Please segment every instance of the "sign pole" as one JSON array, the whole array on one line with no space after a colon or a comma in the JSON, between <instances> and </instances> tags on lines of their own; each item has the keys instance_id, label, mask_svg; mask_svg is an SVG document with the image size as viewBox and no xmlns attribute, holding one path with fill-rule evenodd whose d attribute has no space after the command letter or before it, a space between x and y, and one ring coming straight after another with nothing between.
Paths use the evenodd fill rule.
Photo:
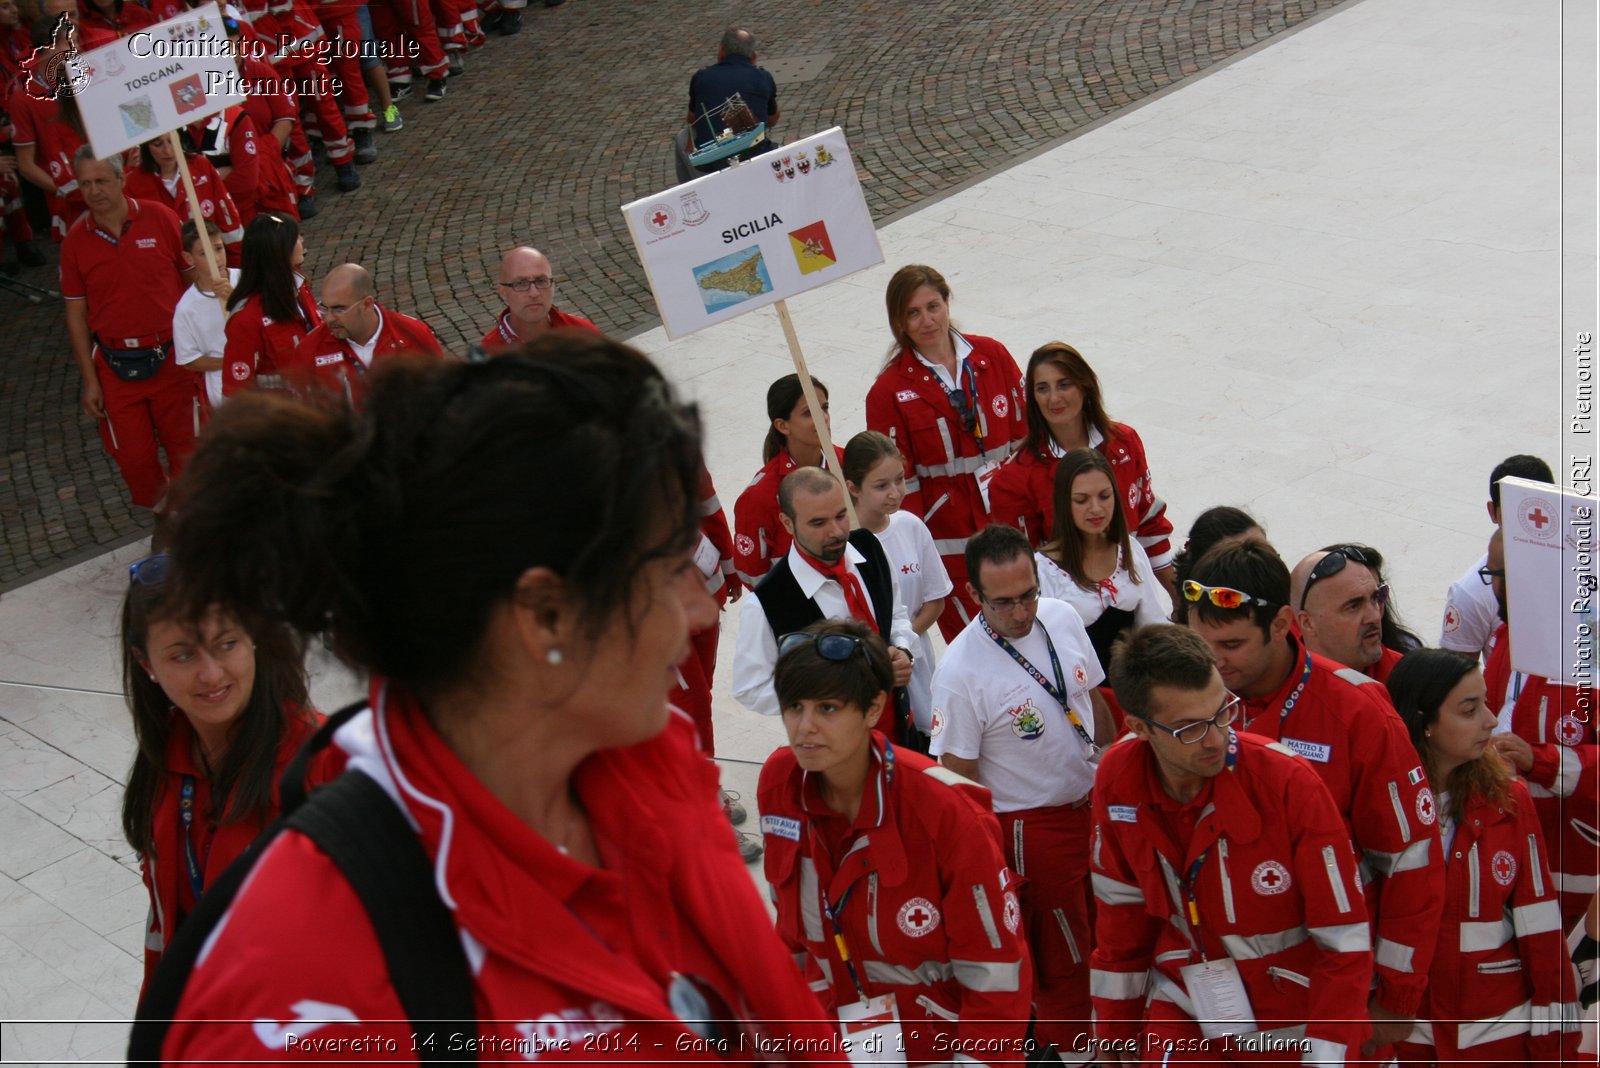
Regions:
<instances>
[{"instance_id":1,"label":"sign pole","mask_svg":"<svg viewBox=\"0 0 1600 1068\"><path fill-rule=\"evenodd\" d=\"M165 137L175 156L190 209L190 218L195 222L200 235L202 252L212 277L226 279L226 273L219 270L206 227L207 220L202 210L177 130L166 131ZM226 313L226 298L219 293L216 297Z\"/></svg>"},{"instance_id":2,"label":"sign pole","mask_svg":"<svg viewBox=\"0 0 1600 1068\"><path fill-rule=\"evenodd\" d=\"M827 469L837 479L844 494L851 530L860 526L844 475L837 460L827 418L811 377L785 300L779 299L774 303L797 373L805 397L817 429Z\"/></svg>"}]
</instances>

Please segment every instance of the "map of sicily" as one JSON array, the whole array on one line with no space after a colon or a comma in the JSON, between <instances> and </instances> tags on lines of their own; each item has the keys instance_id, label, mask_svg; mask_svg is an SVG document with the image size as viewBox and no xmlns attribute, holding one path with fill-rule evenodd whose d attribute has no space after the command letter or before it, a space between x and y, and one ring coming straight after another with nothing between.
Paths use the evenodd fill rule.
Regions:
<instances>
[{"instance_id":1,"label":"map of sicily","mask_svg":"<svg viewBox=\"0 0 1600 1068\"><path fill-rule=\"evenodd\" d=\"M706 313L713 314L773 290L773 285L760 246L752 246L733 252L692 269Z\"/></svg>"}]
</instances>

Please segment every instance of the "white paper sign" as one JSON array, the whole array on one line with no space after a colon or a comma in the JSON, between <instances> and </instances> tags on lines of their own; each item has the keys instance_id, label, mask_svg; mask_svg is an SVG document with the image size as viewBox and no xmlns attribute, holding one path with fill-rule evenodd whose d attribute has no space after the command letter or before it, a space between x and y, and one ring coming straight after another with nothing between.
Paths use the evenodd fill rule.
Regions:
<instances>
[{"instance_id":1,"label":"white paper sign","mask_svg":"<svg viewBox=\"0 0 1600 1068\"><path fill-rule=\"evenodd\" d=\"M1546 484L1510 477L1501 480L1501 526L1505 557L1512 665L1516 670L1571 684L1594 683L1595 500Z\"/></svg>"},{"instance_id":2,"label":"white paper sign","mask_svg":"<svg viewBox=\"0 0 1600 1068\"><path fill-rule=\"evenodd\" d=\"M81 55L74 62L81 85L76 92L88 137L97 157L105 158L243 102L243 83L223 28L221 13L215 5L199 7Z\"/></svg>"},{"instance_id":3,"label":"white paper sign","mask_svg":"<svg viewBox=\"0 0 1600 1068\"><path fill-rule=\"evenodd\" d=\"M884 260L843 132L837 127L712 174L625 205L622 210L648 276L668 337L675 338L837 280Z\"/></svg>"}]
</instances>

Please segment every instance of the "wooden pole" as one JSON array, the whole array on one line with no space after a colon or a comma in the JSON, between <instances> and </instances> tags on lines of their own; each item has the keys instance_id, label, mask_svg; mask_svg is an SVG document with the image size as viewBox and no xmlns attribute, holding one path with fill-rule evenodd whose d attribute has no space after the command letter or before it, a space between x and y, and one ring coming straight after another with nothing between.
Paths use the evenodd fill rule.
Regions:
<instances>
[{"instance_id":1,"label":"wooden pole","mask_svg":"<svg viewBox=\"0 0 1600 1068\"><path fill-rule=\"evenodd\" d=\"M207 219L203 212L186 160L181 141L176 130L170 130L165 135L176 159L182 183L185 189L190 211L190 218L195 222L200 235L200 242L204 258L213 278L227 279L226 270L219 270L206 226ZM218 292L217 298L226 312L226 297Z\"/></svg>"},{"instance_id":2,"label":"wooden pole","mask_svg":"<svg viewBox=\"0 0 1600 1068\"><path fill-rule=\"evenodd\" d=\"M817 429L827 470L837 479L844 494L851 530L856 529L859 525L853 503L835 452L826 414L817 394L811 377L785 300L780 299L774 304L784 332L802 389Z\"/></svg>"}]
</instances>

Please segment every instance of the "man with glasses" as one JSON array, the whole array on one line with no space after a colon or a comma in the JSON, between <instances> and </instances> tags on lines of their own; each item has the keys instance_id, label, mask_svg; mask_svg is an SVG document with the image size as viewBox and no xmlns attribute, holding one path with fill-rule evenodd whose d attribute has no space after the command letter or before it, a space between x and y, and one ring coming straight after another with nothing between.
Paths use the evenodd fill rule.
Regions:
<instances>
[{"instance_id":1,"label":"man with glasses","mask_svg":"<svg viewBox=\"0 0 1600 1068\"><path fill-rule=\"evenodd\" d=\"M1306 646L1311 652L1384 682L1403 652L1383 645L1384 616L1390 600L1390 588L1377 571L1375 554L1363 546L1346 545L1310 554L1300 561L1291 574L1291 603L1296 607L1295 618Z\"/></svg>"},{"instance_id":2,"label":"man with glasses","mask_svg":"<svg viewBox=\"0 0 1600 1068\"><path fill-rule=\"evenodd\" d=\"M420 320L382 307L375 299L375 283L370 273L359 264L345 263L330 270L321 284L319 308L324 322L300 341L281 373L299 387L315 384L358 400L364 392L363 381L374 361L405 353L423 353L441 358L445 352L431 329Z\"/></svg>"},{"instance_id":3,"label":"man with glasses","mask_svg":"<svg viewBox=\"0 0 1600 1068\"><path fill-rule=\"evenodd\" d=\"M930 753L952 770L990 789L1010 867L1027 881L1021 893L1022 918L1033 955L1038 1042L1055 1045L1065 1056L1085 1048L1090 1010L1087 959L1089 945L1087 866L1091 796L1099 751L1115 739L1110 710L1097 688L1104 676L1080 617L1066 602L1041 597L1031 544L1018 529L992 524L969 539L964 549L969 591L981 610L950 645L933 675L933 718Z\"/></svg>"},{"instance_id":4,"label":"man with glasses","mask_svg":"<svg viewBox=\"0 0 1600 1068\"><path fill-rule=\"evenodd\" d=\"M1178 1049L1172 1060L1229 1059L1226 1052L1242 1048L1300 1055L1276 1059L1339 1064L1356 1057L1369 1032L1364 1011L1373 972L1368 916L1354 852L1338 807L1311 767L1280 745L1234 730L1243 703L1224 686L1206 642L1184 627L1162 624L1138 628L1112 653L1111 680L1134 740L1108 750L1095 784L1092 876L1097 905L1091 980L1101 1061L1139 1064Z\"/></svg>"},{"instance_id":5,"label":"man with glasses","mask_svg":"<svg viewBox=\"0 0 1600 1068\"><path fill-rule=\"evenodd\" d=\"M497 290L505 306L495 326L482 337L481 346L486 355L492 356L540 336L548 330L566 328L599 332L595 324L585 318L558 310L554 305L555 281L550 261L537 249L524 246L512 249L503 256L498 272Z\"/></svg>"},{"instance_id":6,"label":"man with glasses","mask_svg":"<svg viewBox=\"0 0 1600 1068\"><path fill-rule=\"evenodd\" d=\"M1218 544L1196 563L1179 593L1189 603L1188 624L1209 646L1222 682L1245 702L1239 729L1276 741L1309 761L1331 793L1362 859L1362 882L1374 920L1377 990L1368 1007L1375 1027L1374 1050L1406 1037L1425 987L1444 897L1443 857L1438 842L1438 807L1404 726L1379 682L1310 651L1293 634L1290 572L1275 550L1261 538L1230 538Z\"/></svg>"}]
</instances>

